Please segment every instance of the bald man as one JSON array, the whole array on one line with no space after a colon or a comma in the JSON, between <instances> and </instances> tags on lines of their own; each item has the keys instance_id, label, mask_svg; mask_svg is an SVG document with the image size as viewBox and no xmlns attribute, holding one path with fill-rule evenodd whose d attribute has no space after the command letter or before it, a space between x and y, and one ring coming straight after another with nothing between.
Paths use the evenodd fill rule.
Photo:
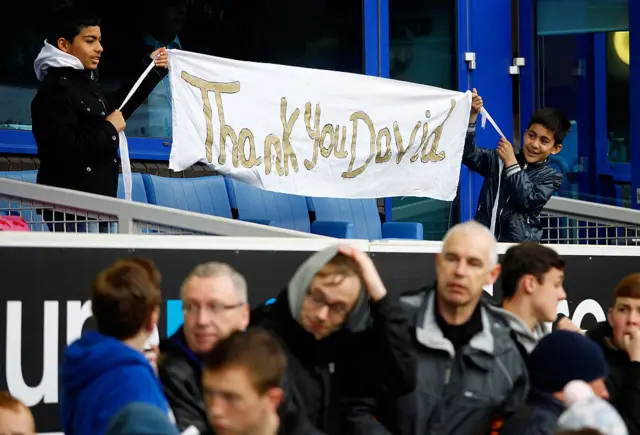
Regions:
<instances>
[{"instance_id":1,"label":"bald man","mask_svg":"<svg viewBox=\"0 0 640 435\"><path fill-rule=\"evenodd\" d=\"M437 283L434 288L428 288L403 298L412 320L414 344L418 357L418 385L414 393L399 399L395 427L386 428L392 433L403 435L416 434L485 434L490 432L492 424L514 412L525 399L527 387L526 367L511 336L507 320L487 307L482 299L483 286L494 284L500 273L495 239L486 227L473 220L455 226L445 236L441 252L436 257Z\"/></svg>"}]
</instances>

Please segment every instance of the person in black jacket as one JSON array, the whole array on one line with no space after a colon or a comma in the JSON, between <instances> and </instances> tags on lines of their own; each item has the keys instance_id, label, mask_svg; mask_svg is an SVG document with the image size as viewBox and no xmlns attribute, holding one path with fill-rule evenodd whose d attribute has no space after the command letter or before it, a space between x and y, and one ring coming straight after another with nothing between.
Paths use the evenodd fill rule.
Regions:
<instances>
[{"instance_id":1,"label":"person in black jacket","mask_svg":"<svg viewBox=\"0 0 640 435\"><path fill-rule=\"evenodd\" d=\"M553 435L560 417L565 410L567 401L564 395L564 389L572 381L578 380L587 383L595 395L606 400L608 396L605 380L608 370L602 351L593 342L576 332L559 330L546 335L533 350L528 357L527 364L531 389L524 405L509 419L505 422L500 431L500 435Z\"/></svg>"},{"instance_id":2,"label":"person in black jacket","mask_svg":"<svg viewBox=\"0 0 640 435\"><path fill-rule=\"evenodd\" d=\"M181 290L184 318L184 325L169 338L161 341L158 363L159 376L179 429L183 431L193 426L202 435L214 435L213 430L208 422L202 384L203 368L203 359L216 347L219 342L235 332L246 329L249 323L249 308L246 282L243 276L229 265L216 262L210 262L196 266L183 283ZM281 424L279 429L281 434L296 433L299 429L312 425L299 413L288 392L289 384L286 377L282 386L285 396L278 409Z\"/></svg>"},{"instance_id":3,"label":"person in black jacket","mask_svg":"<svg viewBox=\"0 0 640 435\"><path fill-rule=\"evenodd\" d=\"M613 304L608 313L608 321L602 322L587 331L586 335L597 343L604 353L610 371L606 381L611 403L621 415L627 425L629 435L640 435L640 274L631 274L623 279L615 288L613 294Z\"/></svg>"},{"instance_id":4,"label":"person in black jacket","mask_svg":"<svg viewBox=\"0 0 640 435\"><path fill-rule=\"evenodd\" d=\"M306 421L306 426L291 425L286 414L277 413L286 395L283 388L287 362L285 353L277 339L270 332L257 328L251 328L245 332L237 331L218 343L204 360L203 386L209 421L218 435L310 435L321 434Z\"/></svg>"},{"instance_id":5,"label":"person in black jacket","mask_svg":"<svg viewBox=\"0 0 640 435\"><path fill-rule=\"evenodd\" d=\"M347 246L332 246L314 254L302 264L274 303L260 307L252 312L252 324L258 324L276 334L281 340L287 354L288 364L287 375L294 404L318 429L330 435L353 433L355 429L347 423L347 417L361 397L383 397L390 400L413 390L416 382L417 369L407 317L396 296L388 293L371 259L364 253ZM365 425L378 416L367 414Z\"/></svg>"},{"instance_id":6,"label":"person in black jacket","mask_svg":"<svg viewBox=\"0 0 640 435\"><path fill-rule=\"evenodd\" d=\"M98 82L98 67L103 50L101 42L101 25L98 17L80 9L73 8L59 12L59 16L51 19L55 28L47 39L34 64L36 75L41 84L31 105L32 129L36 141L40 162L37 183L113 197L117 196L119 166L120 161L118 157L119 135L126 127L126 120L142 102L166 73L168 61L166 49L161 48L140 64L140 74L152 58L158 71L148 75L140 88L120 112L118 108L133 85L123 85L113 96L104 92ZM51 225L51 221L75 220L75 217L45 210L43 214L51 230L66 231L62 224ZM78 230L67 227L67 231ZM106 231L105 226L100 229Z\"/></svg>"},{"instance_id":7,"label":"person in black jacket","mask_svg":"<svg viewBox=\"0 0 640 435\"><path fill-rule=\"evenodd\" d=\"M548 201L561 186L563 179L562 175L549 165L549 156L561 152L562 143L570 129L570 121L557 110L552 108L543 108L533 113L523 138L523 151L516 155L512 146L505 137L501 139L496 149L485 149L477 147L475 142L476 120L483 103L481 98L474 88L470 121L466 136L462 162L470 169L484 177L484 182L481 189L475 219L490 228L494 203L498 200L494 233L498 242L518 243L527 241L540 242L542 235L542 228L539 218L540 213ZM500 160L504 165L504 171L500 172Z\"/></svg>"},{"instance_id":8,"label":"person in black jacket","mask_svg":"<svg viewBox=\"0 0 640 435\"><path fill-rule=\"evenodd\" d=\"M181 297L185 323L170 337L160 342L160 355L158 359L159 376L179 429L183 431L192 425L203 435L214 434L208 423L202 388L202 360L216 345L220 341L236 331L245 329L249 322L249 307L247 301L247 284L243 276L229 265L216 262L209 262L196 266L183 282L181 289Z\"/></svg>"}]
</instances>

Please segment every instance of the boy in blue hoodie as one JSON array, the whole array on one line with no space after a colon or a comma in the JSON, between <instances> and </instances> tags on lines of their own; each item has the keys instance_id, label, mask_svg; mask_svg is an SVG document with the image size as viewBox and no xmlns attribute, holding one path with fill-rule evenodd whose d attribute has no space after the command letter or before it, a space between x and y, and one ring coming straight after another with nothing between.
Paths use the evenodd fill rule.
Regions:
<instances>
[{"instance_id":1,"label":"boy in blue hoodie","mask_svg":"<svg viewBox=\"0 0 640 435\"><path fill-rule=\"evenodd\" d=\"M496 149L486 149L477 147L475 142L476 120L484 101L473 88L472 108L463 153L463 163L473 171L484 177L484 182L481 189L475 219L490 228L494 206L498 198L494 234L497 241L513 243L529 242L540 242L542 235L542 227L539 216L547 202L561 186L564 177L559 172L549 165L549 157L560 152L562 148L562 143L570 130L570 122L561 112L552 108L543 108L535 111L531 117L523 138L523 150L516 155L512 146L507 139L502 138ZM500 173L500 160L504 165L504 169Z\"/></svg>"},{"instance_id":2,"label":"boy in blue hoodie","mask_svg":"<svg viewBox=\"0 0 640 435\"><path fill-rule=\"evenodd\" d=\"M161 301L160 274L151 261L140 259L120 260L98 275L93 283L91 299L93 313L97 326L97 332L87 332L65 350L61 371L62 390L60 403L62 424L65 435L104 435L111 419L123 408L132 402L142 402L156 407L168 414L168 406L159 381L154 370L144 354L145 345L154 331L158 321Z\"/></svg>"}]
</instances>

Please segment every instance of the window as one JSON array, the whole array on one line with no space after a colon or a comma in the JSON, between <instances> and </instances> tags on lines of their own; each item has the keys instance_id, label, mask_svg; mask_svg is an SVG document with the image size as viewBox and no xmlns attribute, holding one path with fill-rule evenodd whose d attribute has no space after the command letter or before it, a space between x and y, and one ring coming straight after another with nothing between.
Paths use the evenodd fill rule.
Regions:
<instances>
[{"instance_id":1,"label":"window","mask_svg":"<svg viewBox=\"0 0 640 435\"><path fill-rule=\"evenodd\" d=\"M537 0L538 57L539 61L538 83L539 105L556 107L564 112L572 122L572 131L565 141L562 152L552 158L552 163L565 174L565 180L559 195L590 201L605 202L615 205L630 204L630 153L630 133L628 0ZM572 16L570 21L561 17Z\"/></svg>"},{"instance_id":2,"label":"window","mask_svg":"<svg viewBox=\"0 0 640 435\"><path fill-rule=\"evenodd\" d=\"M153 49L163 46L241 60L283 64L359 73L363 73L363 51L362 2L338 0L315 0L311 2L296 0L143 0L137 2L114 0L103 2L73 0L27 0L8 3L4 16L13 18L4 21L0 31L4 41L12 41L0 48L4 62L0 69L0 129L30 130L30 104L38 85L33 69L33 62L43 45L45 22L52 12L64 6L74 4L92 7L101 18L104 50L100 71L100 80L104 89L125 86L136 79L142 71L140 57ZM128 137L171 138L170 90L167 77L128 121L127 131Z\"/></svg>"},{"instance_id":3,"label":"window","mask_svg":"<svg viewBox=\"0 0 640 435\"><path fill-rule=\"evenodd\" d=\"M435 0L389 0L389 32L390 36L389 69L391 78L450 89L457 89L455 36L456 2ZM430 199L407 197L392 199L392 216L394 221L417 222L423 223L425 240L441 240L451 223L457 219L452 210L452 203Z\"/></svg>"}]
</instances>

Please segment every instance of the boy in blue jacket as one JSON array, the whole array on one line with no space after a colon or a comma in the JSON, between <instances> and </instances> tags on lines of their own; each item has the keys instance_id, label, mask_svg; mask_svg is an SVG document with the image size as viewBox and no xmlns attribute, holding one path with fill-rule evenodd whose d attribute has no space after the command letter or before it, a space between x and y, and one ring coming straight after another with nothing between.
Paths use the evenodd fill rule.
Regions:
<instances>
[{"instance_id":1,"label":"boy in blue jacket","mask_svg":"<svg viewBox=\"0 0 640 435\"><path fill-rule=\"evenodd\" d=\"M485 149L477 147L475 141L476 121L483 104L482 99L473 88L472 108L462 160L465 165L485 178L481 189L475 219L490 228L493 208L498 196L494 234L499 242L519 243L528 241L540 242L542 235L542 227L539 217L543 208L548 201L561 186L564 177L558 171L549 165L549 156L561 152L562 144L571 127L569 120L558 110L551 108L540 109L533 113L523 137L523 150L516 156L512 144L506 139L502 137L496 149ZM504 162L504 169L500 174L500 161Z\"/></svg>"},{"instance_id":2,"label":"boy in blue jacket","mask_svg":"<svg viewBox=\"0 0 640 435\"><path fill-rule=\"evenodd\" d=\"M141 402L158 408L167 415L169 410L159 379L143 352L146 344L157 325L161 303L160 274L150 261L141 259L119 261L98 275L93 284L91 300L93 313L97 326L97 332L87 332L66 349L61 369L62 392L60 401L62 425L65 435L104 435L112 418L122 409L133 402Z\"/></svg>"}]
</instances>

